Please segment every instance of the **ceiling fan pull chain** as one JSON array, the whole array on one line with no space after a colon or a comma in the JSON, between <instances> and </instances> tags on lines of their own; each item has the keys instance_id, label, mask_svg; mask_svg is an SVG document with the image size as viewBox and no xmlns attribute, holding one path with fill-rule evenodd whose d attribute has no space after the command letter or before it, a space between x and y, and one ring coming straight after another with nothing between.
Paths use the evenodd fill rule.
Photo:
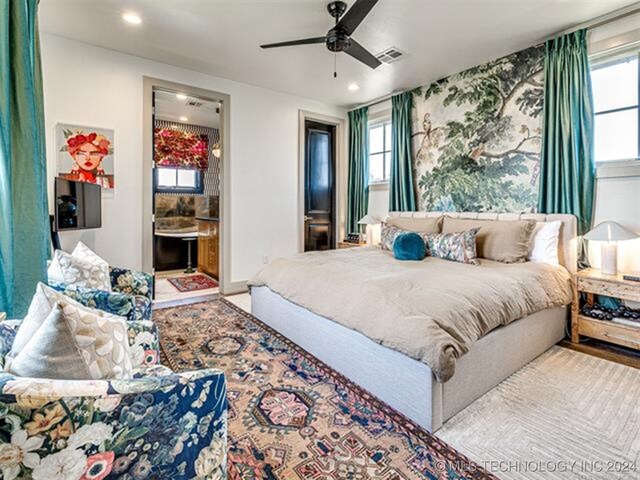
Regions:
<instances>
[{"instance_id":1,"label":"ceiling fan pull chain","mask_svg":"<svg viewBox=\"0 0 640 480\"><path fill-rule=\"evenodd\" d=\"M337 78L337 54L335 51L333 56L334 58L334 78Z\"/></svg>"}]
</instances>

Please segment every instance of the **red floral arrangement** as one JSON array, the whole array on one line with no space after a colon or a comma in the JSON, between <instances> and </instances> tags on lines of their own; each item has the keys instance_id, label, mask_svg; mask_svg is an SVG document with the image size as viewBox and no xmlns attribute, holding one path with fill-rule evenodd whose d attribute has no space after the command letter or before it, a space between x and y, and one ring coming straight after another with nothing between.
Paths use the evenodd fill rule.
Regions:
<instances>
[{"instance_id":1,"label":"red floral arrangement","mask_svg":"<svg viewBox=\"0 0 640 480\"><path fill-rule=\"evenodd\" d=\"M108 155L109 151L110 141L104 136L94 133L86 134L78 133L78 134L70 136L66 139L67 147L67 151L72 155L84 145L88 143L92 144L98 152L104 155Z\"/></svg>"},{"instance_id":2,"label":"red floral arrangement","mask_svg":"<svg viewBox=\"0 0 640 480\"><path fill-rule=\"evenodd\" d=\"M181 131L168 128L155 128L154 134L155 144L155 156L154 161L157 166L181 168L196 168L205 171L208 167L208 136L205 134Z\"/></svg>"}]
</instances>

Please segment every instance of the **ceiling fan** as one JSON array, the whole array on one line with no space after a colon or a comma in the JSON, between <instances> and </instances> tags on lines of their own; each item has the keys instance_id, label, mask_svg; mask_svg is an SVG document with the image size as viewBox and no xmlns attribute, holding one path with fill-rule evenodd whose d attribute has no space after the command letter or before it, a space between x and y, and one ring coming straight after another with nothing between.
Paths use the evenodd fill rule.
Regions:
<instances>
[{"instance_id":1,"label":"ceiling fan","mask_svg":"<svg viewBox=\"0 0 640 480\"><path fill-rule=\"evenodd\" d=\"M332 1L327 6L328 13L335 18L335 26L329 30L325 36L261 45L263 49L292 46L324 43L329 51L336 53L343 52L374 69L381 64L379 60L351 37L353 33L379 0L357 0L345 15L347 4L342 1ZM337 75L334 70L334 77Z\"/></svg>"}]
</instances>

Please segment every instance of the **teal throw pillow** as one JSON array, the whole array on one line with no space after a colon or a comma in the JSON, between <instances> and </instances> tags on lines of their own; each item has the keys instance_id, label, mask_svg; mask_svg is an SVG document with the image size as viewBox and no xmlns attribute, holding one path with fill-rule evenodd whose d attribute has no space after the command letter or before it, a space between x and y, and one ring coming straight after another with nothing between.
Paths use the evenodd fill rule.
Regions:
<instances>
[{"instance_id":1,"label":"teal throw pillow","mask_svg":"<svg viewBox=\"0 0 640 480\"><path fill-rule=\"evenodd\" d=\"M408 232L397 235L393 244L393 253L395 258L399 260L407 260L420 261L424 259L426 255L426 246L423 237L414 232Z\"/></svg>"}]
</instances>

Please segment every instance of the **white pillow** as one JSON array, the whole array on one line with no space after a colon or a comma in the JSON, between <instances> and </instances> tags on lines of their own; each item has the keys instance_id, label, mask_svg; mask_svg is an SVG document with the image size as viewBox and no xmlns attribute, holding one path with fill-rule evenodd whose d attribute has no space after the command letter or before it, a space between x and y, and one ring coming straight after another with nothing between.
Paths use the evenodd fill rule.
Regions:
<instances>
[{"instance_id":1,"label":"white pillow","mask_svg":"<svg viewBox=\"0 0 640 480\"><path fill-rule=\"evenodd\" d=\"M561 221L554 221L550 222L537 222L529 249L527 260L534 262L547 263L555 266L559 265L558 249Z\"/></svg>"},{"instance_id":2,"label":"white pillow","mask_svg":"<svg viewBox=\"0 0 640 480\"><path fill-rule=\"evenodd\" d=\"M48 269L48 278L49 282L55 282L108 291L111 292L111 285L109 275L109 267L108 263L95 254L83 244L79 243L72 255L60 250L55 250L53 259Z\"/></svg>"},{"instance_id":3,"label":"white pillow","mask_svg":"<svg viewBox=\"0 0 640 480\"><path fill-rule=\"evenodd\" d=\"M14 375L22 377L56 379L80 380L127 379L133 376L131 357L126 324L125 320L117 317L107 318L69 304L66 299L55 304L49 314L21 351L6 365L5 371Z\"/></svg>"},{"instance_id":4,"label":"white pillow","mask_svg":"<svg viewBox=\"0 0 640 480\"><path fill-rule=\"evenodd\" d=\"M63 301L81 310L87 311L99 316L106 316L110 315L103 311L84 306L72 299L42 283L38 283L26 316L22 321L14 339L11 350L6 357L7 362L11 361L26 345L47 318L57 303Z\"/></svg>"}]
</instances>

